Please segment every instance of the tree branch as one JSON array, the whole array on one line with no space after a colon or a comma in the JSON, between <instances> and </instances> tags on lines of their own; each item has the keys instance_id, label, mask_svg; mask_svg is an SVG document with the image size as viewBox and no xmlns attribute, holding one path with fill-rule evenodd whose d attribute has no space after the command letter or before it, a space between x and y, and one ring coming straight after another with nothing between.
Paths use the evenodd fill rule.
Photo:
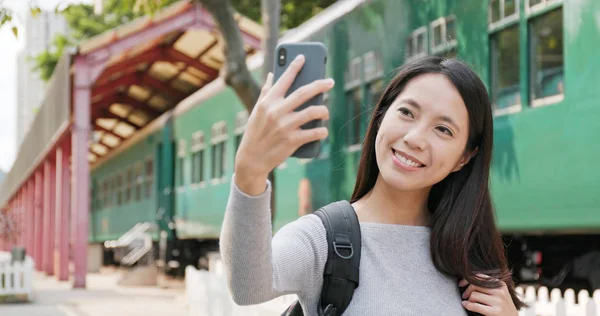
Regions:
<instances>
[{"instance_id":1,"label":"tree branch","mask_svg":"<svg viewBox=\"0 0 600 316\"><path fill-rule=\"evenodd\" d=\"M195 0L201 3L211 13L223 36L226 58L224 81L227 85L231 86L250 114L258 98L260 92L260 88L258 84L251 75L246 65L246 54L243 42L239 28L234 18L234 10L229 0Z\"/></svg>"}]
</instances>

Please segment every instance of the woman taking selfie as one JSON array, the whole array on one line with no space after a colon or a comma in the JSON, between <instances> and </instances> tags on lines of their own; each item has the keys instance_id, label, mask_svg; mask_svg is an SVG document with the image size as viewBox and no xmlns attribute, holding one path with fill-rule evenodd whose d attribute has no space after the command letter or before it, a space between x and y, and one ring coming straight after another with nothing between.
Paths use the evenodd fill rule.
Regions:
<instances>
[{"instance_id":1,"label":"woman taking selfie","mask_svg":"<svg viewBox=\"0 0 600 316\"><path fill-rule=\"evenodd\" d=\"M484 85L475 73L461 62L437 57L426 57L403 66L388 85L373 112L363 144L357 180L350 202L359 220L362 239L359 274L360 283L343 315L463 315L471 314L514 316L522 304L516 295L504 252L502 240L494 222L494 212L488 186L493 136L491 104ZM304 216L285 226L272 236L270 209L271 184L267 179L269 172L288 158L302 144L326 138L329 133L325 127L303 130L298 127L311 120L329 118L326 106L313 106L296 113L294 109L317 94L330 90L334 84L332 78L316 81L284 96L305 62L301 55L293 61L287 70L275 84L269 76L250 118L235 160L235 170L221 236L221 252L226 268L230 291L236 303L243 305L261 303L285 294L297 294L305 315L319 315L324 268L328 255L327 235L322 221L314 213Z\"/></svg>"}]
</instances>

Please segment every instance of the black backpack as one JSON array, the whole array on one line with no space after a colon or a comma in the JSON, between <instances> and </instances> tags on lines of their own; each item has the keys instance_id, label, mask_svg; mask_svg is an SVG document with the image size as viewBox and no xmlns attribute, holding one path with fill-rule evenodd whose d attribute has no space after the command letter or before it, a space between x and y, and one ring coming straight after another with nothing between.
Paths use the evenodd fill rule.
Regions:
<instances>
[{"instance_id":1,"label":"black backpack","mask_svg":"<svg viewBox=\"0 0 600 316\"><path fill-rule=\"evenodd\" d=\"M328 256L323 275L323 285L319 307L319 316L339 316L345 311L351 300L355 289L359 284L359 269L361 254L361 238L360 225L354 209L348 201L338 201L325 206L314 212L322 220L327 233L328 249ZM297 300L280 316L304 316L303 312L300 304Z\"/></svg>"}]
</instances>

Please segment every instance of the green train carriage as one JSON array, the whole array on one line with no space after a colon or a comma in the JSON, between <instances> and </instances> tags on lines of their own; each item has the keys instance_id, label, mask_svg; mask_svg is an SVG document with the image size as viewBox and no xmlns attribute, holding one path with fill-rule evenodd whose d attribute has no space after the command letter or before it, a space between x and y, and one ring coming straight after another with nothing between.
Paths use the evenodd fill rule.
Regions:
<instances>
[{"instance_id":1,"label":"green train carriage","mask_svg":"<svg viewBox=\"0 0 600 316\"><path fill-rule=\"evenodd\" d=\"M319 157L311 160L289 159L276 169L276 201L275 230L305 213L336 199L348 199L353 189L360 152L360 143L366 129L371 110L394 69L410 59L427 54L436 54L463 59L474 67L487 85L494 103L495 143L491 186L499 225L506 238L510 262L519 281L541 283L553 286L600 288L597 269L587 262L594 262L600 247L598 206L600 199L595 186L600 170L594 162L600 155L600 142L592 141L600 128L595 121L600 111L597 100L599 92L594 86L600 64L594 54L595 39L599 38L600 3L591 1L511 0L497 1L406 1L390 0L368 1L340 1L283 37L283 41L311 40L324 42L329 48L327 72L337 83L326 99L331 112L330 134ZM160 166L173 183L172 208L166 212L173 216L178 252L188 254L188 262L197 263L200 256L217 249L218 236L229 191L235 152L243 131L246 115L235 94L220 81L216 81L184 101L159 128L162 142L169 143L170 151L151 149L173 159L163 161ZM95 233L105 226L117 234L124 224L120 217L93 216L94 240L101 241L108 235ZM141 151L131 147L107 163L114 170ZM138 204L135 216L146 219L148 209ZM159 138L151 135L141 142L157 142ZM99 169L94 171L93 178L107 172ZM254 73L258 77L261 69L255 67Z\"/></svg>"}]
</instances>

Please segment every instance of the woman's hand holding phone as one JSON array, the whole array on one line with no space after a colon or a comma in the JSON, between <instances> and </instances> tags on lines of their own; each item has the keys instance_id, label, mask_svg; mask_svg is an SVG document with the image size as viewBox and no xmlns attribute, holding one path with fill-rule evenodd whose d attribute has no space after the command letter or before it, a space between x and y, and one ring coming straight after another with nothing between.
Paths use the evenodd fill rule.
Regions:
<instances>
[{"instance_id":1,"label":"woman's hand holding phone","mask_svg":"<svg viewBox=\"0 0 600 316\"><path fill-rule=\"evenodd\" d=\"M256 196L264 193L266 180L270 171L282 163L289 157L301 146L312 141L321 140L328 136L328 131L326 127L320 127L309 129L303 129L299 127L310 121L317 119L325 120L329 118L329 111L325 105L310 106L301 111L293 111L308 100L317 95L329 91L334 85L334 81L330 79L317 80L298 89L285 98L286 93L304 64L304 56L299 55L273 86L273 75L269 74L256 104L249 118L244 135L235 158L235 183L241 191L249 195Z\"/></svg>"}]
</instances>

